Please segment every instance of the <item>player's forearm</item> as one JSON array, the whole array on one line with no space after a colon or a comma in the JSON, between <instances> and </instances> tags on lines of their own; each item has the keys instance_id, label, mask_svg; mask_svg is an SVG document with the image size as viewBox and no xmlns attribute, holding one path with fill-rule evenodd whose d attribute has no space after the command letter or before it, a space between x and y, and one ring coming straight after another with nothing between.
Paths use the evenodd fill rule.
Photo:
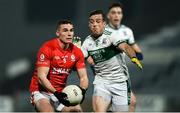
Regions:
<instances>
[{"instance_id":1,"label":"player's forearm","mask_svg":"<svg viewBox=\"0 0 180 113\"><path fill-rule=\"evenodd\" d=\"M134 44L131 46L134 50L136 52L141 53L142 51L140 47L139 48L138 44L134 43L136 44Z\"/></svg>"},{"instance_id":2,"label":"player's forearm","mask_svg":"<svg viewBox=\"0 0 180 113\"><path fill-rule=\"evenodd\" d=\"M49 92L54 93L56 90L51 84L47 78L39 77L39 82L43 87L49 91Z\"/></svg>"},{"instance_id":3,"label":"player's forearm","mask_svg":"<svg viewBox=\"0 0 180 113\"><path fill-rule=\"evenodd\" d=\"M131 58L136 57L135 51L129 46L130 47L126 47L124 52Z\"/></svg>"},{"instance_id":4,"label":"player's forearm","mask_svg":"<svg viewBox=\"0 0 180 113\"><path fill-rule=\"evenodd\" d=\"M87 89L89 84L88 78L86 77L82 77L84 78L80 78L80 87L84 89Z\"/></svg>"},{"instance_id":5,"label":"player's forearm","mask_svg":"<svg viewBox=\"0 0 180 113\"><path fill-rule=\"evenodd\" d=\"M119 49L123 50L126 54L127 55L128 55L133 63L135 63L141 70L143 68L141 63L137 58L135 51L133 50L131 46L130 46L126 43L122 43L118 45Z\"/></svg>"},{"instance_id":6,"label":"player's forearm","mask_svg":"<svg viewBox=\"0 0 180 113\"><path fill-rule=\"evenodd\" d=\"M126 53L126 55L130 57L131 58L136 57L136 55L135 51L131 48L132 47L127 44L125 42L124 44L120 44L118 47Z\"/></svg>"},{"instance_id":7,"label":"player's forearm","mask_svg":"<svg viewBox=\"0 0 180 113\"><path fill-rule=\"evenodd\" d=\"M78 69L78 73L80 80L80 87L84 89L87 89L89 84L89 81L87 75L86 69L82 68L84 69Z\"/></svg>"},{"instance_id":8,"label":"player's forearm","mask_svg":"<svg viewBox=\"0 0 180 113\"><path fill-rule=\"evenodd\" d=\"M49 71L49 67L40 67L37 69L37 73L39 80L39 82L44 88L53 93L57 90L55 89L47 78L47 77Z\"/></svg>"}]
</instances>

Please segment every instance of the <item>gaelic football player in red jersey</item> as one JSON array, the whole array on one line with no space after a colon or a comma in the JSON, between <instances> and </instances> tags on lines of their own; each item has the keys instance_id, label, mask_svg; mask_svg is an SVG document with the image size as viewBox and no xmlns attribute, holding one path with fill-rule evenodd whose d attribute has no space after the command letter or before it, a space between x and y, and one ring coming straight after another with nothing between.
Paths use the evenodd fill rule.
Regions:
<instances>
[{"instance_id":1,"label":"gaelic football player in red jersey","mask_svg":"<svg viewBox=\"0 0 180 113\"><path fill-rule=\"evenodd\" d=\"M31 97L31 101L32 103L35 107L36 111L43 112L47 112L60 111L64 112L75 111L82 111L80 105L73 106L69 106L69 101L67 100L67 96L65 93L61 92L62 90L66 85L67 78L70 73L72 68L75 67L77 70L80 81L80 87L84 97L85 95L86 90L88 87L88 79L84 61L84 57L82 51L76 46L72 44L72 42L74 35L74 28L72 22L67 20L63 20L65 21L59 21L57 25L56 35L57 37L46 42L42 45L38 52L37 56L36 67L33 75L31 81L30 87Z\"/></svg>"}]
</instances>

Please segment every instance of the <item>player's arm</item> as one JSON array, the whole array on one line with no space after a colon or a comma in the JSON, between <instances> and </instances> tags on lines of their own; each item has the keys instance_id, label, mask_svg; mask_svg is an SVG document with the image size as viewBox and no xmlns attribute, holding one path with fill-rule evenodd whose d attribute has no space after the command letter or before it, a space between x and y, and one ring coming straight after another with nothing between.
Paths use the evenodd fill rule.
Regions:
<instances>
[{"instance_id":1,"label":"player's arm","mask_svg":"<svg viewBox=\"0 0 180 113\"><path fill-rule=\"evenodd\" d=\"M128 45L129 43L135 52L136 53L136 57L139 59L137 60L143 60L143 55L141 49L137 43L135 43L134 34L133 36L133 31L129 28L127 28L127 33L129 38L128 39Z\"/></svg>"},{"instance_id":2,"label":"player's arm","mask_svg":"<svg viewBox=\"0 0 180 113\"><path fill-rule=\"evenodd\" d=\"M86 60L87 60L87 62L91 65L95 65L94 61L91 56L88 56Z\"/></svg>"},{"instance_id":3,"label":"player's arm","mask_svg":"<svg viewBox=\"0 0 180 113\"><path fill-rule=\"evenodd\" d=\"M131 46L134 50L136 52L142 52L142 51L138 44L136 43L135 43L132 45Z\"/></svg>"},{"instance_id":4,"label":"player's arm","mask_svg":"<svg viewBox=\"0 0 180 113\"><path fill-rule=\"evenodd\" d=\"M81 68L77 70L78 76L80 80L80 87L84 89L87 89L89 84L89 82L87 74L86 68Z\"/></svg>"},{"instance_id":5,"label":"player's arm","mask_svg":"<svg viewBox=\"0 0 180 113\"><path fill-rule=\"evenodd\" d=\"M80 80L80 84L79 87L81 88L82 92L83 98L81 102L82 103L83 102L85 98L85 94L87 90L89 83L89 82L86 69L85 67L85 63L84 59L85 59L82 51L80 49L77 53L79 54L76 56L79 56L79 58L76 63L76 65L78 76Z\"/></svg>"},{"instance_id":6,"label":"player's arm","mask_svg":"<svg viewBox=\"0 0 180 113\"><path fill-rule=\"evenodd\" d=\"M135 51L131 48L132 47L127 44L128 43L122 42L124 43L120 43L118 46L118 49L120 49L125 52L128 57L129 55L129 57L133 63L134 63L141 69L142 69L142 65L140 61L137 59Z\"/></svg>"},{"instance_id":7,"label":"player's arm","mask_svg":"<svg viewBox=\"0 0 180 113\"><path fill-rule=\"evenodd\" d=\"M39 81L40 84L46 89L50 92L53 93L56 91L54 87L52 86L50 82L47 78L48 72L49 74L50 60L50 56L51 50L48 46L44 45L43 45L38 52L37 57L37 64L36 62L37 68L37 74Z\"/></svg>"},{"instance_id":8,"label":"player's arm","mask_svg":"<svg viewBox=\"0 0 180 113\"><path fill-rule=\"evenodd\" d=\"M81 68L77 70L80 81L80 86L79 86L82 92L83 98L81 101L81 103L84 101L86 92L89 84L89 80L88 80L86 68Z\"/></svg>"},{"instance_id":9,"label":"player's arm","mask_svg":"<svg viewBox=\"0 0 180 113\"><path fill-rule=\"evenodd\" d=\"M118 50L119 49L125 52L127 56L129 56L131 58L136 57L135 51L126 43L124 41L122 44L121 42L118 46Z\"/></svg>"},{"instance_id":10,"label":"player's arm","mask_svg":"<svg viewBox=\"0 0 180 113\"><path fill-rule=\"evenodd\" d=\"M68 106L69 106L69 102L70 101L66 100L67 95L66 94L61 92L57 92L55 88L54 88L50 82L47 77L50 69L49 66L50 68L50 59L51 59L50 55L51 51L50 48L49 48L45 46L43 46L39 51L37 57L37 74L39 82L44 88L55 95L59 101L60 102L65 105Z\"/></svg>"},{"instance_id":11,"label":"player's arm","mask_svg":"<svg viewBox=\"0 0 180 113\"><path fill-rule=\"evenodd\" d=\"M89 64L94 65L95 64L91 56L88 55L88 47L85 46L88 45L87 42L87 40L85 40L82 45L81 49L83 53L85 58Z\"/></svg>"},{"instance_id":12,"label":"player's arm","mask_svg":"<svg viewBox=\"0 0 180 113\"><path fill-rule=\"evenodd\" d=\"M39 83L46 89L55 95L59 101L60 102L66 106L69 106L70 104L70 103L67 99L66 101L67 96L68 95L62 92L57 92L56 89L55 89L47 78L48 73L49 71L49 67L38 67L37 71L39 80Z\"/></svg>"},{"instance_id":13,"label":"player's arm","mask_svg":"<svg viewBox=\"0 0 180 113\"><path fill-rule=\"evenodd\" d=\"M46 89L52 93L54 93L56 90L52 85L48 79L47 80L47 76L49 72L49 67L38 67L37 70L37 74L39 79L39 83Z\"/></svg>"},{"instance_id":14,"label":"player's arm","mask_svg":"<svg viewBox=\"0 0 180 113\"><path fill-rule=\"evenodd\" d=\"M62 92L57 92L56 89L55 89L47 78L48 73L49 71L49 67L38 67L37 71L39 80L39 83L46 89L55 95L59 101L60 102L66 106L69 106L70 104L70 103L67 99L66 101L67 94L66 94Z\"/></svg>"},{"instance_id":15,"label":"player's arm","mask_svg":"<svg viewBox=\"0 0 180 113\"><path fill-rule=\"evenodd\" d=\"M75 66L77 70L78 76L80 80L80 87L86 90L88 87L89 81L87 76L87 72L85 66L85 58L83 54L83 50L82 52L79 48L79 50L77 50L78 61L77 59L76 64Z\"/></svg>"},{"instance_id":16,"label":"player's arm","mask_svg":"<svg viewBox=\"0 0 180 113\"><path fill-rule=\"evenodd\" d=\"M135 43L132 45L131 46L134 50L136 53L136 55L139 60L143 60L143 56L142 51L138 44L136 43Z\"/></svg>"}]
</instances>

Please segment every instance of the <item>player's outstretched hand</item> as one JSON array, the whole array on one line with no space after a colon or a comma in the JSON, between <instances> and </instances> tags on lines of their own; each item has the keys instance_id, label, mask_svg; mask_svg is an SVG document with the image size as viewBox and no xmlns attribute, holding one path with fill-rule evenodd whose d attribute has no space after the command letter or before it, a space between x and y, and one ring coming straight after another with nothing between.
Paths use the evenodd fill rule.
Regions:
<instances>
[{"instance_id":1,"label":"player's outstretched hand","mask_svg":"<svg viewBox=\"0 0 180 113\"><path fill-rule=\"evenodd\" d=\"M80 48L81 48L81 38L77 36L76 36L74 37L73 38L73 44Z\"/></svg>"},{"instance_id":2,"label":"player's outstretched hand","mask_svg":"<svg viewBox=\"0 0 180 113\"><path fill-rule=\"evenodd\" d=\"M70 107L70 103L67 99L67 94L66 94L62 92L57 92L57 90L54 94L59 101L59 102L68 107L69 105Z\"/></svg>"},{"instance_id":3,"label":"player's outstretched hand","mask_svg":"<svg viewBox=\"0 0 180 113\"><path fill-rule=\"evenodd\" d=\"M141 71L143 68L141 63L136 57L132 57L134 58L131 58L131 61L137 65L139 69L140 67Z\"/></svg>"},{"instance_id":4,"label":"player's outstretched hand","mask_svg":"<svg viewBox=\"0 0 180 113\"><path fill-rule=\"evenodd\" d=\"M87 90L82 88L79 86L80 90L81 89L83 97L80 103L81 105L82 103L83 102L85 98L85 94Z\"/></svg>"}]
</instances>

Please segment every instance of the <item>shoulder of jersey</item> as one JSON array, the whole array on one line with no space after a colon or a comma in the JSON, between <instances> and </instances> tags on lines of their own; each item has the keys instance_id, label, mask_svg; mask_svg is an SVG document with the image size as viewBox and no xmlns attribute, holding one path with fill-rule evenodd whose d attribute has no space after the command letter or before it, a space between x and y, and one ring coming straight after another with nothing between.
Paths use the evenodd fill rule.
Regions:
<instances>
[{"instance_id":1,"label":"shoulder of jersey","mask_svg":"<svg viewBox=\"0 0 180 113\"><path fill-rule=\"evenodd\" d=\"M84 42L88 41L92 39L91 35L89 35L85 38Z\"/></svg>"},{"instance_id":2,"label":"shoulder of jersey","mask_svg":"<svg viewBox=\"0 0 180 113\"><path fill-rule=\"evenodd\" d=\"M131 28L129 28L129 27L125 25L121 25L120 29L131 30Z\"/></svg>"},{"instance_id":3,"label":"shoulder of jersey","mask_svg":"<svg viewBox=\"0 0 180 113\"><path fill-rule=\"evenodd\" d=\"M49 47L53 46L56 41L56 39L49 39L51 40L46 40L48 41L43 42L42 47L47 46L45 47Z\"/></svg>"},{"instance_id":4,"label":"shoulder of jersey","mask_svg":"<svg viewBox=\"0 0 180 113\"><path fill-rule=\"evenodd\" d=\"M112 33L112 32L106 29L105 29L103 33L105 35L111 35Z\"/></svg>"}]
</instances>

